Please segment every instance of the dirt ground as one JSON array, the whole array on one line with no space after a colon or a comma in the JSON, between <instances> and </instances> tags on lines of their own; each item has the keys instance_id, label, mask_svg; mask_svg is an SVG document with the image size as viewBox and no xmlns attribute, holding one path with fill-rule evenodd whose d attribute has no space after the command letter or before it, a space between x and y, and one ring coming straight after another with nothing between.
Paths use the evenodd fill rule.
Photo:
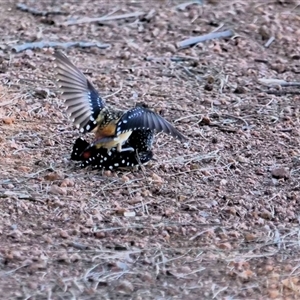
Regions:
<instances>
[{"instance_id":1,"label":"dirt ground","mask_svg":"<svg viewBox=\"0 0 300 300\"><path fill-rule=\"evenodd\" d=\"M27 1L21 2L45 14L35 14L17 9L18 2L0 0L0 152L0 299L278 299L300 299L300 196L299 192L300 158L299 102L300 44L300 7L293 0L253 1L205 1L188 5L183 1ZM53 48L33 49L17 52L15 46L37 41L72 42L95 42L109 44L109 49L72 47L63 50L72 60L91 79L108 103L124 109L133 107L136 102L145 102L171 122L189 138L189 147L163 134L157 134L153 149L156 158L142 170L110 172L81 169L69 159L73 143L79 135L67 117L55 83ZM177 43L187 38L228 29L235 31L232 38L212 40L184 49L177 49ZM109 17L118 15L122 18L95 22L88 20L72 25L68 24L84 18ZM296 83L290 86L273 79ZM131 17L123 14L141 12Z\"/></svg>"}]
</instances>

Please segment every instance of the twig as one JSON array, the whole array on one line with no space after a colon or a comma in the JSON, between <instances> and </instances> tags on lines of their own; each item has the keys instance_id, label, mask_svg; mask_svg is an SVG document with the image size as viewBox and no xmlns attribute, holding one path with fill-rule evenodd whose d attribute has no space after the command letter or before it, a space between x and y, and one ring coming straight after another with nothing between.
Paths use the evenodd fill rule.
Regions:
<instances>
[{"instance_id":1,"label":"twig","mask_svg":"<svg viewBox=\"0 0 300 300\"><path fill-rule=\"evenodd\" d=\"M201 42L207 41L212 39L216 39L223 38L232 37L234 34L235 33L231 30L225 30L227 31L215 32L211 32L211 33L195 37L190 38L179 42L177 43L177 47L180 49L186 48L192 46Z\"/></svg>"},{"instance_id":2,"label":"twig","mask_svg":"<svg viewBox=\"0 0 300 300\"><path fill-rule=\"evenodd\" d=\"M195 114L184 116L175 120L174 123L175 123L182 120L195 117L201 116L204 114L202 113L198 113L200 114Z\"/></svg>"},{"instance_id":3,"label":"twig","mask_svg":"<svg viewBox=\"0 0 300 300\"><path fill-rule=\"evenodd\" d=\"M300 82L293 81L289 82L285 81L285 80L269 78L261 78L263 79L258 79L258 82L263 85L266 86L274 86L278 85L282 87L288 87L293 86L300 87Z\"/></svg>"},{"instance_id":4,"label":"twig","mask_svg":"<svg viewBox=\"0 0 300 300\"><path fill-rule=\"evenodd\" d=\"M137 17L147 14L144 12L133 12L135 13L130 13L112 16L106 16L94 18L85 17L78 20L73 20L67 21L61 24L61 25L65 26L82 24L86 23L99 22L103 22L115 20L131 18L136 17Z\"/></svg>"},{"instance_id":5,"label":"twig","mask_svg":"<svg viewBox=\"0 0 300 300\"><path fill-rule=\"evenodd\" d=\"M194 4L203 5L203 1L201 0L195 0L187 2L177 5L175 8L179 10L184 10L189 6Z\"/></svg>"},{"instance_id":6,"label":"twig","mask_svg":"<svg viewBox=\"0 0 300 300\"><path fill-rule=\"evenodd\" d=\"M123 83L124 82L120 81L120 88L118 90L111 94L104 96L103 95L103 99L106 99L113 96L117 94L121 91L122 91L123 87Z\"/></svg>"},{"instance_id":7,"label":"twig","mask_svg":"<svg viewBox=\"0 0 300 300\"><path fill-rule=\"evenodd\" d=\"M26 4L20 3L16 5L16 8L24 12L27 12L35 16L41 16L58 15L65 15L68 13L59 10L49 11L41 11L37 9L29 7Z\"/></svg>"},{"instance_id":8,"label":"twig","mask_svg":"<svg viewBox=\"0 0 300 300\"><path fill-rule=\"evenodd\" d=\"M175 56L171 57L145 57L145 60L148 61L158 61L169 60L173 62L193 61L199 61L199 59L198 57L186 56Z\"/></svg>"},{"instance_id":9,"label":"twig","mask_svg":"<svg viewBox=\"0 0 300 300\"><path fill-rule=\"evenodd\" d=\"M265 43L264 47L267 48L272 44L275 39L274 35L273 37L272 35L266 43Z\"/></svg>"},{"instance_id":10,"label":"twig","mask_svg":"<svg viewBox=\"0 0 300 300\"><path fill-rule=\"evenodd\" d=\"M300 91L289 91L283 90L279 91L278 90L274 91L263 91L267 94L277 95L278 96L291 94L289 95L299 95L300 93Z\"/></svg>"},{"instance_id":11,"label":"twig","mask_svg":"<svg viewBox=\"0 0 300 300\"><path fill-rule=\"evenodd\" d=\"M257 58L253 60L256 61L254 62L269 64L269 61L265 59L261 58Z\"/></svg>"},{"instance_id":12,"label":"twig","mask_svg":"<svg viewBox=\"0 0 300 300\"><path fill-rule=\"evenodd\" d=\"M110 47L110 44L106 44L95 42L68 42L62 43L64 42L45 41L42 41L38 42L26 43L22 44L13 46L12 49L13 50L18 53L29 49L39 49L51 47L61 47L61 48L78 47L84 48L91 47L97 47L101 49L105 49Z\"/></svg>"},{"instance_id":13,"label":"twig","mask_svg":"<svg viewBox=\"0 0 300 300\"><path fill-rule=\"evenodd\" d=\"M24 264L16 268L6 272L2 272L0 275L5 276L6 276L10 275L14 273L22 268L24 268L30 265L27 263L25 264Z\"/></svg>"}]
</instances>

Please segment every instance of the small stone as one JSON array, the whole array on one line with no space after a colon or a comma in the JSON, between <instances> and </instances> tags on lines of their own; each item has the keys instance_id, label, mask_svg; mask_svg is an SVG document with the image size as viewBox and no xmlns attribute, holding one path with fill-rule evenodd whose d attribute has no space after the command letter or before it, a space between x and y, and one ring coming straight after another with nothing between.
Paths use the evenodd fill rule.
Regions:
<instances>
[{"instance_id":1,"label":"small stone","mask_svg":"<svg viewBox=\"0 0 300 300\"><path fill-rule=\"evenodd\" d=\"M265 40L269 39L271 35L270 28L266 25L262 25L259 29L258 31L261 36L263 40Z\"/></svg>"},{"instance_id":2,"label":"small stone","mask_svg":"<svg viewBox=\"0 0 300 300\"><path fill-rule=\"evenodd\" d=\"M135 217L136 215L137 214L133 211L125 211L123 215L125 216L123 217Z\"/></svg>"},{"instance_id":3,"label":"small stone","mask_svg":"<svg viewBox=\"0 0 300 300\"><path fill-rule=\"evenodd\" d=\"M59 195L66 195L67 193L67 191L63 188L60 187L56 185L52 185L50 188L49 192L50 194Z\"/></svg>"},{"instance_id":4,"label":"small stone","mask_svg":"<svg viewBox=\"0 0 300 300\"><path fill-rule=\"evenodd\" d=\"M60 234L59 232L60 236L61 237L65 239L69 238L69 234L65 231L64 230L60 230Z\"/></svg>"},{"instance_id":5,"label":"small stone","mask_svg":"<svg viewBox=\"0 0 300 300\"><path fill-rule=\"evenodd\" d=\"M104 176L111 177L112 176L112 172L109 170L105 170L103 173Z\"/></svg>"},{"instance_id":6,"label":"small stone","mask_svg":"<svg viewBox=\"0 0 300 300\"><path fill-rule=\"evenodd\" d=\"M47 146L51 146L52 148L55 144L55 141L48 139L45 141L45 145Z\"/></svg>"},{"instance_id":7,"label":"small stone","mask_svg":"<svg viewBox=\"0 0 300 300\"><path fill-rule=\"evenodd\" d=\"M65 178L62 182L60 186L61 187L73 187L74 185L74 181L68 178Z\"/></svg>"},{"instance_id":8,"label":"small stone","mask_svg":"<svg viewBox=\"0 0 300 300\"><path fill-rule=\"evenodd\" d=\"M227 184L229 182L227 180L223 179L220 181L220 185L224 185L223 186Z\"/></svg>"},{"instance_id":9,"label":"small stone","mask_svg":"<svg viewBox=\"0 0 300 300\"><path fill-rule=\"evenodd\" d=\"M289 178L289 174L288 170L287 170L284 168L274 168L271 172L272 177L273 177L277 179L287 179Z\"/></svg>"},{"instance_id":10,"label":"small stone","mask_svg":"<svg viewBox=\"0 0 300 300\"><path fill-rule=\"evenodd\" d=\"M243 271L239 273L238 272L238 277L244 280L248 280L254 276L254 273L250 270L245 270Z\"/></svg>"},{"instance_id":11,"label":"small stone","mask_svg":"<svg viewBox=\"0 0 300 300\"><path fill-rule=\"evenodd\" d=\"M26 173L24 172L29 172L30 168L26 166L19 166L18 169L18 171L22 172Z\"/></svg>"},{"instance_id":12,"label":"small stone","mask_svg":"<svg viewBox=\"0 0 300 300\"><path fill-rule=\"evenodd\" d=\"M227 242L228 243L222 243L218 245L219 248L225 250L231 250L232 248L231 244Z\"/></svg>"},{"instance_id":13,"label":"small stone","mask_svg":"<svg viewBox=\"0 0 300 300\"><path fill-rule=\"evenodd\" d=\"M95 237L100 239L101 238L105 238L106 237L106 233L102 231L98 231L94 233L94 235Z\"/></svg>"},{"instance_id":14,"label":"small stone","mask_svg":"<svg viewBox=\"0 0 300 300\"><path fill-rule=\"evenodd\" d=\"M273 290L269 290L268 292L270 299L275 299L279 297L280 295L279 290L271 289Z\"/></svg>"},{"instance_id":15,"label":"small stone","mask_svg":"<svg viewBox=\"0 0 300 300\"><path fill-rule=\"evenodd\" d=\"M154 173L153 173L151 177L152 177L153 181L157 183L162 183L163 181L163 179L158 175Z\"/></svg>"},{"instance_id":16,"label":"small stone","mask_svg":"<svg viewBox=\"0 0 300 300\"><path fill-rule=\"evenodd\" d=\"M234 89L234 93L238 94L242 94L246 93L246 91L245 87L241 86L237 86L235 90Z\"/></svg>"},{"instance_id":17,"label":"small stone","mask_svg":"<svg viewBox=\"0 0 300 300\"><path fill-rule=\"evenodd\" d=\"M244 236L245 240L248 242L250 242L256 239L256 236L253 234L249 233L245 233Z\"/></svg>"},{"instance_id":18,"label":"small stone","mask_svg":"<svg viewBox=\"0 0 300 300\"><path fill-rule=\"evenodd\" d=\"M2 120L4 124L11 125L13 122L14 124L15 119L11 117L4 117Z\"/></svg>"},{"instance_id":19,"label":"small stone","mask_svg":"<svg viewBox=\"0 0 300 300\"><path fill-rule=\"evenodd\" d=\"M16 241L20 239L23 235L23 234L20 230L16 229L12 230L8 235L10 237L16 240Z\"/></svg>"},{"instance_id":20,"label":"small stone","mask_svg":"<svg viewBox=\"0 0 300 300\"><path fill-rule=\"evenodd\" d=\"M268 220L272 219L273 217L271 213L272 212L270 212L265 209L263 209L260 214L259 214L261 218Z\"/></svg>"},{"instance_id":21,"label":"small stone","mask_svg":"<svg viewBox=\"0 0 300 300\"><path fill-rule=\"evenodd\" d=\"M64 253L59 253L57 259L60 263L61 262L69 263L70 260L68 254L63 252Z\"/></svg>"},{"instance_id":22,"label":"small stone","mask_svg":"<svg viewBox=\"0 0 300 300\"><path fill-rule=\"evenodd\" d=\"M154 281L154 279L151 273L146 271L144 272L141 274L140 273L140 277L144 282L153 283Z\"/></svg>"},{"instance_id":23,"label":"small stone","mask_svg":"<svg viewBox=\"0 0 300 300\"><path fill-rule=\"evenodd\" d=\"M50 181L55 181L61 179L61 175L60 175L56 172L52 172L44 176L44 179Z\"/></svg>"},{"instance_id":24,"label":"small stone","mask_svg":"<svg viewBox=\"0 0 300 300\"><path fill-rule=\"evenodd\" d=\"M75 253L70 256L70 261L73 262L77 262L81 260L81 256L77 253Z\"/></svg>"},{"instance_id":25,"label":"small stone","mask_svg":"<svg viewBox=\"0 0 300 300\"><path fill-rule=\"evenodd\" d=\"M129 182L130 180L130 178L128 176L124 175L122 177L122 181L125 182Z\"/></svg>"},{"instance_id":26,"label":"small stone","mask_svg":"<svg viewBox=\"0 0 300 300\"><path fill-rule=\"evenodd\" d=\"M198 124L201 125L210 125L211 121L210 121L209 117L205 116L203 116L201 120L200 120Z\"/></svg>"},{"instance_id":27,"label":"small stone","mask_svg":"<svg viewBox=\"0 0 300 300\"><path fill-rule=\"evenodd\" d=\"M134 291L134 287L132 283L127 280L122 280L124 281L120 281L117 287L118 290L120 291L120 290L127 293L132 293Z\"/></svg>"}]
</instances>

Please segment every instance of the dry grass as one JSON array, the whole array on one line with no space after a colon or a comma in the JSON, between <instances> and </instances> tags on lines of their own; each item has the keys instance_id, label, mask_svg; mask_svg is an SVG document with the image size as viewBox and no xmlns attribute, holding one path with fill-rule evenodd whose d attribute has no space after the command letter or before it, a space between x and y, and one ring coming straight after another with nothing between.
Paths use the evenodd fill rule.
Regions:
<instances>
[{"instance_id":1,"label":"dry grass","mask_svg":"<svg viewBox=\"0 0 300 300\"><path fill-rule=\"evenodd\" d=\"M299 274L299 169L299 98L296 86L261 86L261 79L279 79L288 82L298 81L299 24L297 3L292 1L235 1L229 2L215 1L187 6L181 1L140 2L128 1L102 2L97 0L88 3L73 1L55 4L67 15L36 16L16 10L15 3L0 3L3 8L0 30L2 38L0 50L0 133L0 165L0 235L1 293L11 299L192 299L214 299L298 299L300 291ZM55 85L52 49L14 53L10 50L13 45L37 40L76 41L94 41L112 44L110 49L67 49L67 53L95 84L108 103L124 108L133 107L137 101L144 102L170 120L189 137L189 145L183 145L162 134L157 135L154 147L155 159L141 170L111 172L80 169L69 160L72 144L78 135L67 118ZM119 15L138 11L147 12L147 19L112 20L99 26L95 23L59 27L71 18L100 17L114 12ZM231 29L237 34L233 39L210 41L178 52L175 44L188 37L216 31ZM50 1L39 1L35 8L42 11L49 10Z\"/></svg>"}]
</instances>

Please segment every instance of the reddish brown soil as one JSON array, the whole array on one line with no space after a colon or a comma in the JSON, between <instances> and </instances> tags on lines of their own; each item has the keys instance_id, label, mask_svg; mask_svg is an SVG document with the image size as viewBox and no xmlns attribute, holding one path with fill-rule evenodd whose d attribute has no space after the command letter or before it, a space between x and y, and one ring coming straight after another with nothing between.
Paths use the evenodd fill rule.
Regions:
<instances>
[{"instance_id":1,"label":"reddish brown soil","mask_svg":"<svg viewBox=\"0 0 300 300\"><path fill-rule=\"evenodd\" d=\"M299 87L265 86L258 81L263 78L299 81L300 35L300 8L294 0L259 1L205 1L204 5L191 5L183 9L176 8L180 1L24 1L28 6L44 11L58 9L66 13L62 15L36 16L16 9L17 2L0 0L0 23L0 133L0 198L0 298L5 299L300 299L299 262L300 162ZM91 79L108 102L119 108L131 108L138 102L145 102L175 124L191 140L188 147L163 134L157 136L154 149L156 159L143 170L123 172L94 171L79 168L69 160L72 144L79 135L67 117L55 84L53 49L29 50L17 53L11 49L16 43L51 41L87 41L109 43L110 49L86 48L70 48L64 51ZM235 38L210 41L179 51L175 44L188 37L206 34L216 30L234 29ZM114 12L115 15L140 11L147 12L147 16L96 23L60 26L63 22L84 17L99 17ZM274 40L268 48L264 45L273 35Z\"/></svg>"}]
</instances>

